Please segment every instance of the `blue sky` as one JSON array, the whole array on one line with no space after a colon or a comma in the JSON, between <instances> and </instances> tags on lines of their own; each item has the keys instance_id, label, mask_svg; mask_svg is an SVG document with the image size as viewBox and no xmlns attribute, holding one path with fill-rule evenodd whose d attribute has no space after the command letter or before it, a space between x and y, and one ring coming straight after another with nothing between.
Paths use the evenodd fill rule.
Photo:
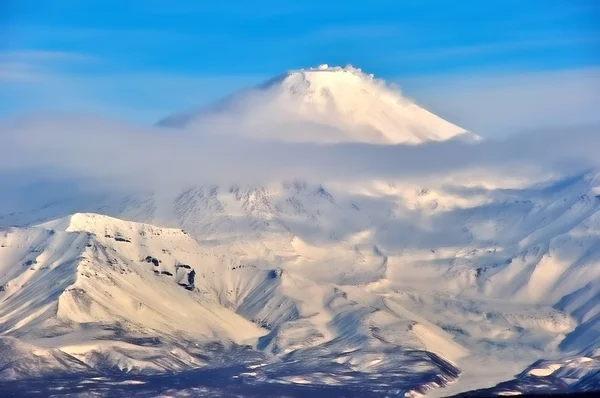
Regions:
<instances>
[{"instance_id":1,"label":"blue sky","mask_svg":"<svg viewBox=\"0 0 600 398\"><path fill-rule=\"evenodd\" d=\"M468 97L476 103L486 100L486 95L513 84L515 90L523 90L523 79L529 76L537 82L529 91L551 90L554 96L571 95L573 89L586 110L599 98L592 93L598 82L600 57L600 2L593 0L527 0L451 1L433 0L411 1L284 1L268 0L211 2L187 0L4 0L0 34L0 117L9 117L33 111L48 110L98 113L142 123L150 123L175 110L201 105L241 87L254 84L288 69L312 66L324 63L335 65L352 64L385 79L396 82L418 100L442 115L460 119L468 118L469 101L459 108L451 98ZM552 104L547 109L538 104L538 112L545 113L553 107L562 109L564 104Z\"/></svg>"}]
</instances>

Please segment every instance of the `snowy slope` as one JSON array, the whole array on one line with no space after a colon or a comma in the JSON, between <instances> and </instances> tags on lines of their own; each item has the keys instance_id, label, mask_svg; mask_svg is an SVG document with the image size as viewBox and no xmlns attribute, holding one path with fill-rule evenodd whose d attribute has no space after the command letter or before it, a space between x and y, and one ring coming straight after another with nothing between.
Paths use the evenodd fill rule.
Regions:
<instances>
[{"instance_id":1,"label":"snowy slope","mask_svg":"<svg viewBox=\"0 0 600 398\"><path fill-rule=\"evenodd\" d=\"M243 181L212 184L185 178L186 184L113 184L110 189L70 190L56 184L27 187L4 202L9 210L0 209L0 350L20 359L1 362L0 377L6 381L69 373L89 382L90 374L118 380L135 375L137 383L162 383L166 374L178 374L176 391L201 371L219 378L224 385L348 388L351 394L364 393L365 386L376 395L425 393L436 397L496 386L495 392L592 390L597 385L600 332L600 173L588 169L580 174L482 166L413 175L383 168L382 176L332 172L332 178ZM415 148L465 149L452 143L431 142L476 137L424 110L384 84L354 68L323 67L292 72L196 112L169 117L160 124L184 129L179 136L160 135L161 146L130 163L132 176L146 175L150 161L165 169L179 154L163 159L169 137L187 144L197 134L221 134L261 140L319 143L318 148L359 148L398 149L367 144L426 144ZM34 154L45 160L42 144ZM141 135L124 136L124 143ZM87 136L74 137L88 145Z\"/></svg>"},{"instance_id":2,"label":"snowy slope","mask_svg":"<svg viewBox=\"0 0 600 398\"><path fill-rule=\"evenodd\" d=\"M159 125L245 136L255 138L300 142L364 142L384 144L416 144L431 141L440 141L458 137L475 139L475 136L423 109L391 87L356 68L350 67L332 67L323 64L317 68L305 69L289 72L260 86L236 93L216 104L199 110L170 116L159 122Z\"/></svg>"},{"instance_id":3,"label":"snowy slope","mask_svg":"<svg viewBox=\"0 0 600 398\"><path fill-rule=\"evenodd\" d=\"M329 382L358 382L374 372L381 378L394 379L398 368L411 376L411 380L393 383L405 389L420 389L443 385L456 378L458 372L451 364L468 353L450 335L396 304L391 305L377 295L368 294L352 297L335 285L314 282L287 270L262 268L220 255L200 245L182 230L160 228L145 224L127 222L101 215L80 213L30 228L9 228L1 233L0 267L2 288L0 295L1 335L19 339L15 347L39 347L47 364L14 367L6 379L13 379L15 371L30 377L68 367L65 363L74 362L73 371L85 370L90 373L120 372L148 374L238 363L257 363L268 376L282 383L294 383L307 379L326 384L319 372L332 366L339 369L329 377ZM294 371L279 372L292 355L296 358L312 358ZM28 367L35 371L25 374Z\"/></svg>"},{"instance_id":4,"label":"snowy slope","mask_svg":"<svg viewBox=\"0 0 600 398\"><path fill-rule=\"evenodd\" d=\"M315 185L300 181L266 186L200 187L178 193L170 204L147 197L119 202L119 206L96 205L106 212L152 222L162 206L171 206L171 224L187 230L160 228L92 214L75 214L34 227L7 229L3 252L6 309L34 296L22 281L55 280L41 297L59 297L56 301L42 300L4 317L7 335L24 336L26 342L61 349L90 366L155 371L186 369L210 364L215 360L185 350L176 334L203 345L216 341L253 347L242 358L254 351L267 359L260 372L286 383L345 383L349 375L337 367L392 377L393 369L417 369L403 364L417 360L415 352L427 352L420 359L418 384L401 388L423 388L430 375L444 375L442 385L455 378L438 360L460 369L458 380L439 394L489 386L512 377L541 357L556 360L569 355L592 355L597 344L596 289L595 237L598 226L597 176L591 173L541 184L484 189L431 181L424 185L407 182ZM168 348L140 347L104 330L117 323L135 331L134 342L157 336ZM282 379L271 359L297 358L303 365L308 356L312 365L295 371L299 374ZM81 331L70 331L64 322L104 325ZM176 264L189 265L197 272L193 292L185 287L190 270ZM68 337L47 340L56 329ZM145 260L148 255L160 261L158 268ZM67 271L38 274L58 266ZM561 258L572 259L556 271ZM494 364L479 365L492 355ZM102 342L89 345L89 335ZM335 365L326 378L321 372ZM171 355L174 345L183 352ZM162 357L160 365L148 358ZM172 308L191 309L173 313Z\"/></svg>"},{"instance_id":5,"label":"snowy slope","mask_svg":"<svg viewBox=\"0 0 600 398\"><path fill-rule=\"evenodd\" d=\"M600 379L600 357L570 356L555 361L543 360L537 361L511 380L500 383L492 388L475 390L458 396L482 396L534 394L569 394L585 392L597 392Z\"/></svg>"},{"instance_id":6,"label":"snowy slope","mask_svg":"<svg viewBox=\"0 0 600 398\"><path fill-rule=\"evenodd\" d=\"M97 372L72 356L67 354L60 350L54 349L46 349L25 343L16 338L3 336L5 337L0 337L0 380L11 380L31 378L38 378L51 376L80 374L88 376L99 375Z\"/></svg>"},{"instance_id":7,"label":"snowy slope","mask_svg":"<svg viewBox=\"0 0 600 398\"><path fill-rule=\"evenodd\" d=\"M0 252L2 280L0 315L3 335L14 336L24 341L48 348L58 348L91 366L98 364L110 368L165 371L203 365L204 361L193 357L173 345L180 338L203 342L216 340L224 344L240 343L264 334L260 328L210 299L189 295L189 269L182 265L193 259L209 267L220 265L222 260L199 250L195 242L180 230L161 229L145 225L127 223L101 216L78 214L43 226L24 229L10 229L3 232ZM164 347L147 346L146 340L159 342L162 337L167 340ZM147 256L162 258L161 262L145 261ZM195 324L192 319L204 319Z\"/></svg>"},{"instance_id":8,"label":"snowy slope","mask_svg":"<svg viewBox=\"0 0 600 398\"><path fill-rule=\"evenodd\" d=\"M599 209L597 173L589 173L536 183L484 180L473 186L473 178L449 180L336 182L314 185L303 181L257 186L201 186L174 193L171 201L159 200L153 195L111 197L109 201L85 201L85 209L64 202L61 207L39 209L39 219L63 211L94 210L151 223L170 213L173 217L159 222L176 228L163 228L92 214L75 214L26 228L7 228L2 232L0 313L3 334L46 349L58 349L95 370L118 369L130 372L158 373L240 362L260 365L259 377L284 383L341 384L364 382L365 375L380 374L380 384L406 391L427 389L432 395L446 395L509 380L540 358L558 362L582 355L594 358L599 345L597 292ZM415 373L408 385L393 381L398 371ZM190 269L196 271L193 289L188 290ZM216 354L205 347L216 342L223 344ZM428 389L453 381L443 389Z\"/></svg>"}]
</instances>

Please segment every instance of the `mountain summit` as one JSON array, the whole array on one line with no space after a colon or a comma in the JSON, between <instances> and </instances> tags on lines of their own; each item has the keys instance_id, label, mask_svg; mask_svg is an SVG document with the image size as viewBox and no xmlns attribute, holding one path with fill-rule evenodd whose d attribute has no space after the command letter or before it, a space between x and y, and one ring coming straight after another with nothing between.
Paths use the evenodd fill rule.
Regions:
<instances>
[{"instance_id":1,"label":"mountain summit","mask_svg":"<svg viewBox=\"0 0 600 398\"><path fill-rule=\"evenodd\" d=\"M321 65L316 68L291 71L268 81L261 85L235 93L212 105L193 111L172 115L157 123L164 126L238 135L254 138L271 139L294 142L364 142L382 144L418 144L431 141L441 141L456 138L477 137L420 107L384 82L353 67L331 67L327 65Z\"/></svg>"}]
</instances>

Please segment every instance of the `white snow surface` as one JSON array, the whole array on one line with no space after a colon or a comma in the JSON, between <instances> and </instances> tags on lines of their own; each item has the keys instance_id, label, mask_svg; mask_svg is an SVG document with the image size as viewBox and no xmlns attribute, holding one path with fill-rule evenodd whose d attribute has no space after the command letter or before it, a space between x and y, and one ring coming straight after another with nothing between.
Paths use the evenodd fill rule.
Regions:
<instances>
[{"instance_id":1,"label":"white snow surface","mask_svg":"<svg viewBox=\"0 0 600 398\"><path fill-rule=\"evenodd\" d=\"M382 144L416 144L432 141L442 141L457 137L473 139L477 137L429 112L402 95L400 91L351 66L343 67L332 67L322 65L316 68L294 70L267 82L260 86L235 93L216 104L198 110L171 115L158 123L163 126L178 127L192 130L213 131L256 138L298 142L364 142Z\"/></svg>"},{"instance_id":2,"label":"white snow surface","mask_svg":"<svg viewBox=\"0 0 600 398\"><path fill-rule=\"evenodd\" d=\"M78 366L70 371L87 372L108 369L144 374L200 368L218 359L205 359L210 343L219 343L224 353L246 345L246 351L262 353L254 359L277 365L289 354L310 358L314 364L304 371L306 378L316 370L333 366L361 374L386 373L393 367L420 379L410 387L443 385L456 377L445 368L468 354L468 350L455 341L452 336L403 307L366 290L358 298L334 284L314 281L287 269L270 269L223 254L199 243L184 231L125 221L98 214L80 213L27 228L7 228L1 234L0 268L2 288L0 295L0 333L30 346L39 347L45 363L28 365L34 369L23 377L50 372L60 365L51 365L57 355L63 355ZM10 380L19 377L18 368L9 374ZM343 383L344 373L330 376ZM427 352L434 352L440 358L432 361ZM310 376L314 380L327 380L317 374ZM195 273L194 281L189 280L191 271ZM251 355L241 354L242 361Z\"/></svg>"},{"instance_id":3,"label":"white snow surface","mask_svg":"<svg viewBox=\"0 0 600 398\"><path fill-rule=\"evenodd\" d=\"M294 376L285 376L280 382L305 380L326 385L348 385L350 377L338 367L365 375L398 376L397 370L414 373L400 389L439 395L486 387L511 378L540 358L556 360L577 353L594 357L598 348L596 284L600 272L597 236L600 204L595 194L599 182L595 173L538 184L516 184L487 189L468 187L455 178L454 183L429 181L426 186L405 181L316 184L300 181L265 186L199 187L182 191L170 201L144 194L96 203L96 210L126 218L173 226L168 228L91 213L77 213L27 227L7 227L0 233L1 317L3 334L40 347L60 350L93 369L117 368L127 372L158 372L200 368L214 363L214 357L199 355L210 343L222 343L224 352L248 345L263 373L288 362L288 356L312 364ZM62 211L52 206L27 214L37 219ZM197 273L192 291L185 288L191 268ZM148 255L159 261L157 266L145 260ZM456 367L460 373L449 372L447 366ZM154 345L139 344L154 338Z\"/></svg>"},{"instance_id":4,"label":"white snow surface","mask_svg":"<svg viewBox=\"0 0 600 398\"><path fill-rule=\"evenodd\" d=\"M0 372L0 379L10 381L61 374L79 374L92 384L100 377L177 374L215 368L246 384L361 388L367 384L380 394L444 396L507 382L498 393L511 394L546 388L594 389L600 377L600 174L592 169L578 174L535 174L478 168L434 175L372 178L331 178L326 181L287 180L259 183L170 185L166 188L124 188L86 192L54 190L51 197L29 195L17 212L0 210ZM290 72L259 87L236 94L211 107L166 119L162 124L181 127L200 134L218 132L252 139L326 143L417 144L474 136L418 107L393 89L354 68L321 67ZM133 386L146 383L132 378L117 383ZM161 162L158 156L144 161Z\"/></svg>"}]
</instances>

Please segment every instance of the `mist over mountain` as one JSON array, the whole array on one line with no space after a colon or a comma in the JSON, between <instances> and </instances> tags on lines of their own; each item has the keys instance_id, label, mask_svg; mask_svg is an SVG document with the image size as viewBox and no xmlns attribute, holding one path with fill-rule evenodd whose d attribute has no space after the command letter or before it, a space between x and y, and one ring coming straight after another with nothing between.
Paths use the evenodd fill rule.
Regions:
<instances>
[{"instance_id":1,"label":"mist over mountain","mask_svg":"<svg viewBox=\"0 0 600 398\"><path fill-rule=\"evenodd\" d=\"M477 137L423 109L383 82L352 67L332 67L322 65L316 68L288 72L259 86L236 93L213 105L195 111L169 116L157 124L164 126L223 132L248 137L294 142L360 142L382 144L416 144L433 141L442 141L461 136Z\"/></svg>"},{"instance_id":2,"label":"mist over mountain","mask_svg":"<svg viewBox=\"0 0 600 398\"><path fill-rule=\"evenodd\" d=\"M423 109L395 89L354 67L322 67L288 72L260 86L237 92L211 106L166 117L151 128L91 117L35 115L5 122L0 127L0 304L0 352L20 360L2 363L3 388L19 389L19 380L37 380L42 389L64 388L68 379L89 393L108 386L123 395L146 394L160 382L166 392L217 394L243 387L273 395L319 392L384 395L397 394L442 396L504 384L487 392L593 391L600 370L600 184L597 152L600 137L595 127L520 135L500 140L485 140ZM221 385L212 385L201 375L220 369ZM171 374L178 384L163 380Z\"/></svg>"}]
</instances>

